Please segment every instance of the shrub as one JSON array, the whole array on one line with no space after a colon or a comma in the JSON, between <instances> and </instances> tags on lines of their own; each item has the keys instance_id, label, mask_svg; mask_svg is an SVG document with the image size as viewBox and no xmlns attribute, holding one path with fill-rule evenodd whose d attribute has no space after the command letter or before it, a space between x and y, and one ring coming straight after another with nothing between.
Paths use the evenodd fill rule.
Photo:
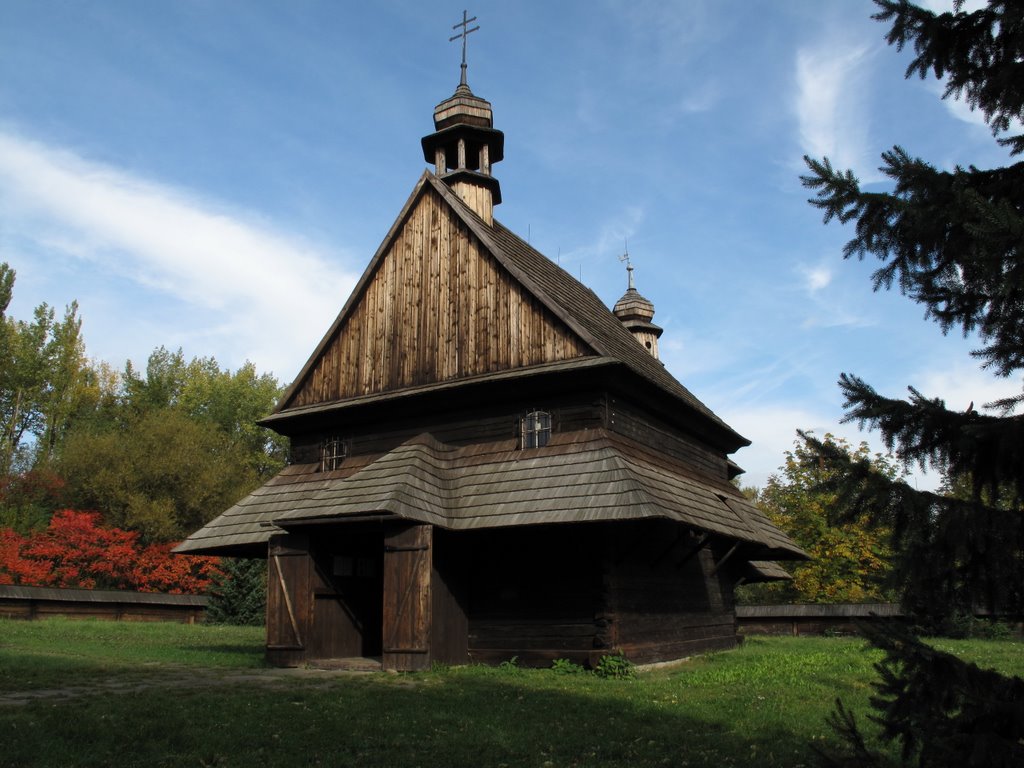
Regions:
<instances>
[{"instance_id":1,"label":"shrub","mask_svg":"<svg viewBox=\"0 0 1024 768\"><path fill-rule=\"evenodd\" d=\"M598 676L603 678L622 679L629 679L635 676L635 665L620 652L612 655L605 655L600 658L594 669L594 673Z\"/></svg>"},{"instance_id":2,"label":"shrub","mask_svg":"<svg viewBox=\"0 0 1024 768\"><path fill-rule=\"evenodd\" d=\"M551 669L558 674L566 674L566 675L583 673L585 670L582 666L567 659L562 658L553 660Z\"/></svg>"},{"instance_id":3,"label":"shrub","mask_svg":"<svg viewBox=\"0 0 1024 768\"><path fill-rule=\"evenodd\" d=\"M205 619L207 623L260 626L265 622L266 604L266 581L267 569L266 560L230 558L222 561L220 574L215 578Z\"/></svg>"},{"instance_id":4,"label":"shrub","mask_svg":"<svg viewBox=\"0 0 1024 768\"><path fill-rule=\"evenodd\" d=\"M63 510L54 514L45 530L23 536L11 529L0 529L0 584L13 584L70 588L137 590L141 591L198 594L208 590L218 572L218 558L171 555L172 544L154 544L142 548L137 532L103 527L99 513Z\"/></svg>"}]
</instances>

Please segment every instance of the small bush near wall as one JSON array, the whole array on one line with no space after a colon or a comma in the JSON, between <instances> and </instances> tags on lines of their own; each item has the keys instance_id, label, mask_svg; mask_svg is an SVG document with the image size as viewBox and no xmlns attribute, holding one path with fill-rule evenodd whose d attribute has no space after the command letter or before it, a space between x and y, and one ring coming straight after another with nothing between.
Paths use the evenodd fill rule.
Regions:
<instances>
[{"instance_id":1,"label":"small bush near wall","mask_svg":"<svg viewBox=\"0 0 1024 768\"><path fill-rule=\"evenodd\" d=\"M244 559L226 558L221 561L221 575L216 577L214 586L210 593L210 601L206 614L206 623L259 626L265 623L266 603L266 578L267 572L266 561L257 559Z\"/></svg>"}]
</instances>

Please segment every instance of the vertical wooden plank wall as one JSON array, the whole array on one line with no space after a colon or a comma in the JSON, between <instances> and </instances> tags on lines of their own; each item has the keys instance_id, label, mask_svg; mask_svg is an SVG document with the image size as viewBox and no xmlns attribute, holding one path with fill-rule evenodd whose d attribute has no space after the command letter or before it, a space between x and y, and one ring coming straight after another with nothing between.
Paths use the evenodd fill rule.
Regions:
<instances>
[{"instance_id":1,"label":"vertical wooden plank wall","mask_svg":"<svg viewBox=\"0 0 1024 768\"><path fill-rule=\"evenodd\" d=\"M291 405L301 406L583 356L592 353L588 346L514 280L485 249L434 190L428 190L417 202L349 314L296 393Z\"/></svg>"}]
</instances>

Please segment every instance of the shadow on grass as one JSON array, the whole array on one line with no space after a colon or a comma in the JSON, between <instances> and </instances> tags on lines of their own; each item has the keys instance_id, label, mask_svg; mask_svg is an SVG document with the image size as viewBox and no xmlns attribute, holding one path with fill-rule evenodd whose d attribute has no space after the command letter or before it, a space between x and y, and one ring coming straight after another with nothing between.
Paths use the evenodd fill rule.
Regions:
<instances>
[{"instance_id":1,"label":"shadow on grass","mask_svg":"<svg viewBox=\"0 0 1024 768\"><path fill-rule=\"evenodd\" d=\"M809 734L815 732L784 712L754 711L756 706L739 698L685 699L685 677L625 682L539 672L509 675L490 670L455 670L431 675L346 677L315 685L295 684L283 690L241 685L234 688L175 692L173 696L157 690L62 705L31 705L0 714L0 766L206 765L211 766L465 766L686 766L696 768L754 763L762 767L810 765Z\"/></svg>"},{"instance_id":2,"label":"shadow on grass","mask_svg":"<svg viewBox=\"0 0 1024 768\"><path fill-rule=\"evenodd\" d=\"M183 653L224 654L229 654L241 657L251 657L259 660L262 664L265 654L265 646L261 644L240 644L234 645L212 644L196 645L179 646L178 650Z\"/></svg>"}]
</instances>

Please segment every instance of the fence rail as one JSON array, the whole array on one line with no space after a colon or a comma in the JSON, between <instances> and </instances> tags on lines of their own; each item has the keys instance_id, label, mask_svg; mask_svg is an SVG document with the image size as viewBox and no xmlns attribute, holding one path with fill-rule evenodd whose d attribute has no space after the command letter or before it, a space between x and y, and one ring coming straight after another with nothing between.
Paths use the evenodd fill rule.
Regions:
<instances>
[{"instance_id":1,"label":"fence rail","mask_svg":"<svg viewBox=\"0 0 1024 768\"><path fill-rule=\"evenodd\" d=\"M79 618L94 618L131 621L174 621L191 624L201 620L210 599L205 596L106 590L68 589L6 585L0 585L0 617L33 620L57 615Z\"/></svg>"}]
</instances>

